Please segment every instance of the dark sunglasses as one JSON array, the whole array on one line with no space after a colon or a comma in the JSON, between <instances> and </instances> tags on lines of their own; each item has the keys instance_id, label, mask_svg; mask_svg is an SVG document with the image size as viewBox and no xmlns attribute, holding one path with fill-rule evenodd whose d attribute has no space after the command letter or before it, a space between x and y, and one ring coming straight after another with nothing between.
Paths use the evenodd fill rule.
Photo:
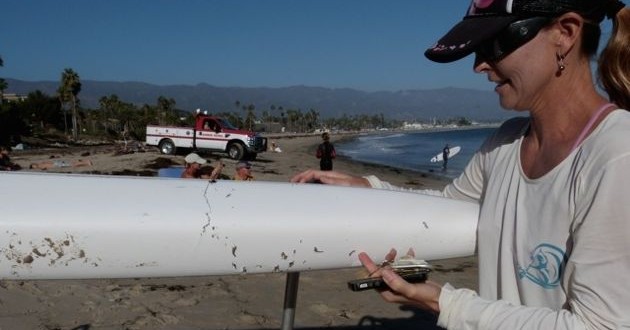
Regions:
<instances>
[{"instance_id":1,"label":"dark sunglasses","mask_svg":"<svg viewBox=\"0 0 630 330\"><path fill-rule=\"evenodd\" d=\"M503 30L493 39L488 40L482 43L475 51L477 57L481 60L491 61L496 63L508 55L534 38L542 28L548 25L552 19L547 17L534 17L513 22Z\"/></svg>"}]
</instances>

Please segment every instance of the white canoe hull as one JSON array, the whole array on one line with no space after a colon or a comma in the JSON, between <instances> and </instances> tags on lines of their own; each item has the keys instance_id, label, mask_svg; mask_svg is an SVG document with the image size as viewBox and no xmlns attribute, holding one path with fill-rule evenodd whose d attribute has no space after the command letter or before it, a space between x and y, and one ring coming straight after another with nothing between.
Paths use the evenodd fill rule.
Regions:
<instances>
[{"instance_id":1,"label":"white canoe hull","mask_svg":"<svg viewBox=\"0 0 630 330\"><path fill-rule=\"evenodd\" d=\"M214 275L315 270L359 266L357 254L363 251L379 259L391 248L404 252L413 247L417 258L428 260L472 255L475 247L478 205L412 193L309 184L221 181L211 183L205 180L26 173L0 173L2 209L0 217L0 279L66 279Z\"/></svg>"}]
</instances>

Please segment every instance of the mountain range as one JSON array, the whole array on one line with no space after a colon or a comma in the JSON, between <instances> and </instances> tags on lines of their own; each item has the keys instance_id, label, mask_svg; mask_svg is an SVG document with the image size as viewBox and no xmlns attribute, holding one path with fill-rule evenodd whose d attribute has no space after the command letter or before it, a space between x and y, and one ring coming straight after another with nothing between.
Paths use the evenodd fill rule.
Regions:
<instances>
[{"instance_id":1,"label":"mountain range","mask_svg":"<svg viewBox=\"0 0 630 330\"><path fill-rule=\"evenodd\" d=\"M199 108L210 113L242 111L236 104L245 105L254 104L257 115L272 108L282 107L285 111L291 109L307 112L312 109L319 112L321 118L348 116L383 114L386 118L409 121L426 121L462 117L478 121L501 121L516 114L500 109L498 98L495 92L451 87L426 90L412 90L368 92L347 88L335 88L296 86L275 88L263 87L252 88L236 87L218 87L207 84L187 85L157 85L141 82L116 82L81 80L82 88L78 96L82 106L88 108L99 108L98 102L101 97L115 95L122 101L135 104L140 106L144 104L156 105L159 96L175 99L177 109L192 111ZM5 78L9 88L4 92L25 95L36 90L54 96L59 85L58 81L27 81ZM274 115L279 115L279 110L270 112Z\"/></svg>"}]
</instances>

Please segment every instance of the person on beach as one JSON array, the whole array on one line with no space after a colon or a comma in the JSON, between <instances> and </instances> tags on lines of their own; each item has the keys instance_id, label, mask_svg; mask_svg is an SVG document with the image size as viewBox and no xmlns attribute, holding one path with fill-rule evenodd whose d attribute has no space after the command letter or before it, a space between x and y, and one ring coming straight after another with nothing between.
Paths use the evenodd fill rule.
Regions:
<instances>
[{"instance_id":1,"label":"person on beach","mask_svg":"<svg viewBox=\"0 0 630 330\"><path fill-rule=\"evenodd\" d=\"M201 178L200 168L207 163L207 160L201 157L196 153L189 153L185 158L185 168L181 175L181 178Z\"/></svg>"},{"instance_id":2,"label":"person on beach","mask_svg":"<svg viewBox=\"0 0 630 330\"><path fill-rule=\"evenodd\" d=\"M20 170L21 168L19 165L12 162L9 155L10 151L10 148L5 146L0 146L0 170L5 171L11 171Z\"/></svg>"},{"instance_id":3,"label":"person on beach","mask_svg":"<svg viewBox=\"0 0 630 330\"><path fill-rule=\"evenodd\" d=\"M282 151L279 145L274 141L272 141L271 145L268 150L269 151L274 152L281 153Z\"/></svg>"},{"instance_id":4,"label":"person on beach","mask_svg":"<svg viewBox=\"0 0 630 330\"><path fill-rule=\"evenodd\" d=\"M450 149L449 144L446 144L442 151L443 161L443 170L446 170L447 168L448 161L450 152Z\"/></svg>"},{"instance_id":5,"label":"person on beach","mask_svg":"<svg viewBox=\"0 0 630 330\"><path fill-rule=\"evenodd\" d=\"M66 160L54 159L52 160L48 160L30 164L28 168L32 169L47 170L53 168L79 167L84 167L93 165L90 160L82 160L82 159L70 161Z\"/></svg>"},{"instance_id":6,"label":"person on beach","mask_svg":"<svg viewBox=\"0 0 630 330\"><path fill-rule=\"evenodd\" d=\"M323 143L319 144L316 152L316 156L320 161L320 170L325 171L332 171L333 167L333 160L336 156L336 152L334 146L330 141L330 136L328 132L323 132L322 137Z\"/></svg>"},{"instance_id":7,"label":"person on beach","mask_svg":"<svg viewBox=\"0 0 630 330\"><path fill-rule=\"evenodd\" d=\"M254 181L255 179L251 172L251 165L249 162L245 161L241 161L236 164L235 171L234 180L239 181Z\"/></svg>"},{"instance_id":8,"label":"person on beach","mask_svg":"<svg viewBox=\"0 0 630 330\"><path fill-rule=\"evenodd\" d=\"M442 63L452 62L475 53L474 72L486 75L494 85L502 107L526 115L508 120L485 142L469 163L462 174L440 192L446 197L479 203L477 250L479 266L479 293L430 281L411 285L386 267L380 269L365 252L358 255L367 271L383 278L390 289L379 292L386 301L413 305L438 314L438 325L450 329L613 329L630 328L630 287L626 279L630 265L630 205L627 201L630 190L630 86L630 9L618 0L474 0L469 8L466 17L424 54L430 60ZM403 190L373 176L357 177L338 172L308 170L293 177L291 181L374 187L382 189ZM612 31L598 61L598 79L608 96L601 95L593 82L591 59L596 55L601 33L600 24L605 18L612 19ZM392 261L397 251L392 250L384 257Z\"/></svg>"},{"instance_id":9,"label":"person on beach","mask_svg":"<svg viewBox=\"0 0 630 330\"><path fill-rule=\"evenodd\" d=\"M199 170L199 177L202 179L215 180L220 178L221 177L221 173L224 166L223 162L219 159L215 164L214 166L202 166Z\"/></svg>"}]
</instances>

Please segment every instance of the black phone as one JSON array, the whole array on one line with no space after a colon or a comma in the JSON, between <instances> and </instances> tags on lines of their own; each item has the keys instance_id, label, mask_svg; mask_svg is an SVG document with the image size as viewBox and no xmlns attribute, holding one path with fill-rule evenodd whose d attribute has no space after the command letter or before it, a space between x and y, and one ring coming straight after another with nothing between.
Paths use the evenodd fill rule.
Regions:
<instances>
[{"instance_id":1,"label":"black phone","mask_svg":"<svg viewBox=\"0 0 630 330\"><path fill-rule=\"evenodd\" d=\"M373 277L369 278L359 279L349 281L348 284L349 289L353 291L362 291L372 289L383 289L387 288L387 286L381 277ZM413 270L415 271L398 272L399 275L409 283L421 283L426 281L431 270L430 268L418 268Z\"/></svg>"}]
</instances>

